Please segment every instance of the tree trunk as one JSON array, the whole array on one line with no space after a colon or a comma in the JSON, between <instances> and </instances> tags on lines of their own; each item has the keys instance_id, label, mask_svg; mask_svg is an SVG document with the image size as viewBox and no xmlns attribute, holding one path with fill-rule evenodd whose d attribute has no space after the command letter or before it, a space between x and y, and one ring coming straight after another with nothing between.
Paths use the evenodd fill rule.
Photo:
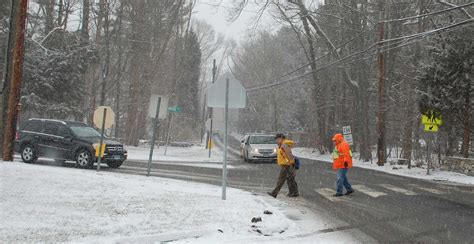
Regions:
<instances>
[{"instance_id":1,"label":"tree trunk","mask_svg":"<svg viewBox=\"0 0 474 244\"><path fill-rule=\"evenodd\" d=\"M46 35L52 31L54 27L54 10L55 0L45 0L45 33L44 31L45 35Z\"/></svg>"},{"instance_id":2,"label":"tree trunk","mask_svg":"<svg viewBox=\"0 0 474 244\"><path fill-rule=\"evenodd\" d=\"M58 7L57 24L57 26L62 26L63 24L63 19L64 5L63 0L59 0Z\"/></svg>"},{"instance_id":3,"label":"tree trunk","mask_svg":"<svg viewBox=\"0 0 474 244\"><path fill-rule=\"evenodd\" d=\"M385 119L386 115L385 98L385 72L384 68L385 66L384 59L384 55L382 52L382 45L380 45L378 52L378 69L379 67L378 76L379 81L378 88L378 98L377 121L377 164L382 167L386 161L386 146L385 131L386 123ZM379 22L379 41L383 41L384 37L384 23L380 21L384 19L384 0L380 0L379 7Z\"/></svg>"},{"instance_id":4,"label":"tree trunk","mask_svg":"<svg viewBox=\"0 0 474 244\"><path fill-rule=\"evenodd\" d=\"M464 107L465 107L463 115L464 119L463 123L464 129L462 146L461 151L462 156L466 158L470 157L469 156L470 139L471 129L471 107L472 105L470 99L471 94L470 89L467 89L465 93L465 100Z\"/></svg>"},{"instance_id":5,"label":"tree trunk","mask_svg":"<svg viewBox=\"0 0 474 244\"><path fill-rule=\"evenodd\" d=\"M85 43L87 43L89 39L89 25L90 7L90 0L83 0L82 18L81 33L82 42Z\"/></svg>"},{"instance_id":6,"label":"tree trunk","mask_svg":"<svg viewBox=\"0 0 474 244\"><path fill-rule=\"evenodd\" d=\"M306 17L307 13L305 14L304 10L301 10L301 18L305 32L309 48L310 60L310 68L311 66L313 84L312 91L313 89L312 95L315 107L316 112L315 116L317 116L317 126L318 130L317 139L317 145L320 152L322 155L326 152L323 138L326 138L325 125L326 120L324 114L321 109L325 105L321 103L321 84L317 76L316 69L317 69L315 60L316 60L315 50L314 49L313 36L309 27L308 21Z\"/></svg>"}]
</instances>

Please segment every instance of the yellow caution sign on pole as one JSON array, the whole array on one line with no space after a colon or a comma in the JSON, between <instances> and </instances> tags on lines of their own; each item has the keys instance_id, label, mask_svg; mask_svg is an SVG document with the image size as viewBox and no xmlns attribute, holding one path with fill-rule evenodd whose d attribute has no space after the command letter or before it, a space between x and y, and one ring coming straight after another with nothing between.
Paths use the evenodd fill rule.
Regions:
<instances>
[{"instance_id":1,"label":"yellow caution sign on pole","mask_svg":"<svg viewBox=\"0 0 474 244\"><path fill-rule=\"evenodd\" d=\"M211 137L208 142L208 148L211 149L213 148L213 142Z\"/></svg>"},{"instance_id":2,"label":"yellow caution sign on pole","mask_svg":"<svg viewBox=\"0 0 474 244\"><path fill-rule=\"evenodd\" d=\"M433 112L428 113L430 114L424 114L422 115L422 119L421 121L423 125L424 123L424 131L427 132L438 132L439 130L439 126L442 125L442 120L440 115L437 115Z\"/></svg>"}]
</instances>

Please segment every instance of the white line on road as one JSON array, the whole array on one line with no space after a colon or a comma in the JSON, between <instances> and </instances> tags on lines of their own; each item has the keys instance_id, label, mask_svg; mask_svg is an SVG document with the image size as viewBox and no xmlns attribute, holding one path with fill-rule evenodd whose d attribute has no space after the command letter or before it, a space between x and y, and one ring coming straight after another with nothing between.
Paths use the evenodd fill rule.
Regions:
<instances>
[{"instance_id":1,"label":"white line on road","mask_svg":"<svg viewBox=\"0 0 474 244\"><path fill-rule=\"evenodd\" d=\"M410 184L410 186L412 186L421 190L429 192L435 194L445 194L444 192L436 189L423 187L415 184Z\"/></svg>"},{"instance_id":2,"label":"white line on road","mask_svg":"<svg viewBox=\"0 0 474 244\"><path fill-rule=\"evenodd\" d=\"M370 196L375 198L378 197L383 196L388 194L381 192L372 189L363 185L353 185L352 187L358 191L359 191Z\"/></svg>"},{"instance_id":3,"label":"white line on road","mask_svg":"<svg viewBox=\"0 0 474 244\"><path fill-rule=\"evenodd\" d=\"M343 197L336 197L332 196L336 193L334 190L327 188L323 188L319 189L315 189L315 191L321 195L329 200L334 202L338 202L343 200Z\"/></svg>"},{"instance_id":4,"label":"white line on road","mask_svg":"<svg viewBox=\"0 0 474 244\"><path fill-rule=\"evenodd\" d=\"M388 184L381 184L379 185L387 189L400 193L407 195L416 195L418 194L414 192L406 189L401 188Z\"/></svg>"}]
</instances>

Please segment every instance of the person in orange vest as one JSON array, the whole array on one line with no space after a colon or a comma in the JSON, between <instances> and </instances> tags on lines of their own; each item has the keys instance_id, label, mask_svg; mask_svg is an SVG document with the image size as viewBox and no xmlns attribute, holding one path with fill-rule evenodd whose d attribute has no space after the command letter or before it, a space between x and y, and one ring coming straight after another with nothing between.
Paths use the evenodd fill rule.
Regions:
<instances>
[{"instance_id":1,"label":"person in orange vest","mask_svg":"<svg viewBox=\"0 0 474 244\"><path fill-rule=\"evenodd\" d=\"M299 193L297 183L295 179L296 173L295 162L295 158L292 153L292 149L294 142L288 139L282 134L277 134L275 138L278 145L277 150L277 162L281 169L278 178L277 185L273 191L266 194L276 198L279 192L286 181L289 189L288 197L298 197Z\"/></svg>"},{"instance_id":2,"label":"person in orange vest","mask_svg":"<svg viewBox=\"0 0 474 244\"><path fill-rule=\"evenodd\" d=\"M337 197L343 196L343 188L347 189L345 195L349 195L355 192L353 189L347 178L347 172L349 168L352 168L352 152L349 145L347 141L345 141L343 135L338 133L334 135L332 139L335 144L334 150L332 155L333 157L333 169L337 170L336 193L334 196Z\"/></svg>"}]
</instances>

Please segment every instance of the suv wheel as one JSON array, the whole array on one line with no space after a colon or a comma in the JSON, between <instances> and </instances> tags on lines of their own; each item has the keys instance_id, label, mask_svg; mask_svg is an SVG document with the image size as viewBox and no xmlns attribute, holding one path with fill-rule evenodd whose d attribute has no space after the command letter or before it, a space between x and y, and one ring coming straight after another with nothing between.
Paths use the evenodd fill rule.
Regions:
<instances>
[{"instance_id":1,"label":"suv wheel","mask_svg":"<svg viewBox=\"0 0 474 244\"><path fill-rule=\"evenodd\" d=\"M112 162L107 162L107 165L111 168L119 168L123 163L123 161L110 161Z\"/></svg>"},{"instance_id":2,"label":"suv wheel","mask_svg":"<svg viewBox=\"0 0 474 244\"><path fill-rule=\"evenodd\" d=\"M93 158L90 152L86 149L80 149L77 153L75 158L76 160L76 166L79 168L92 168L93 162Z\"/></svg>"},{"instance_id":3,"label":"suv wheel","mask_svg":"<svg viewBox=\"0 0 474 244\"><path fill-rule=\"evenodd\" d=\"M21 157L24 163L34 163L37 159L37 155L36 150L31 144L27 144L23 146L21 152Z\"/></svg>"}]
</instances>

